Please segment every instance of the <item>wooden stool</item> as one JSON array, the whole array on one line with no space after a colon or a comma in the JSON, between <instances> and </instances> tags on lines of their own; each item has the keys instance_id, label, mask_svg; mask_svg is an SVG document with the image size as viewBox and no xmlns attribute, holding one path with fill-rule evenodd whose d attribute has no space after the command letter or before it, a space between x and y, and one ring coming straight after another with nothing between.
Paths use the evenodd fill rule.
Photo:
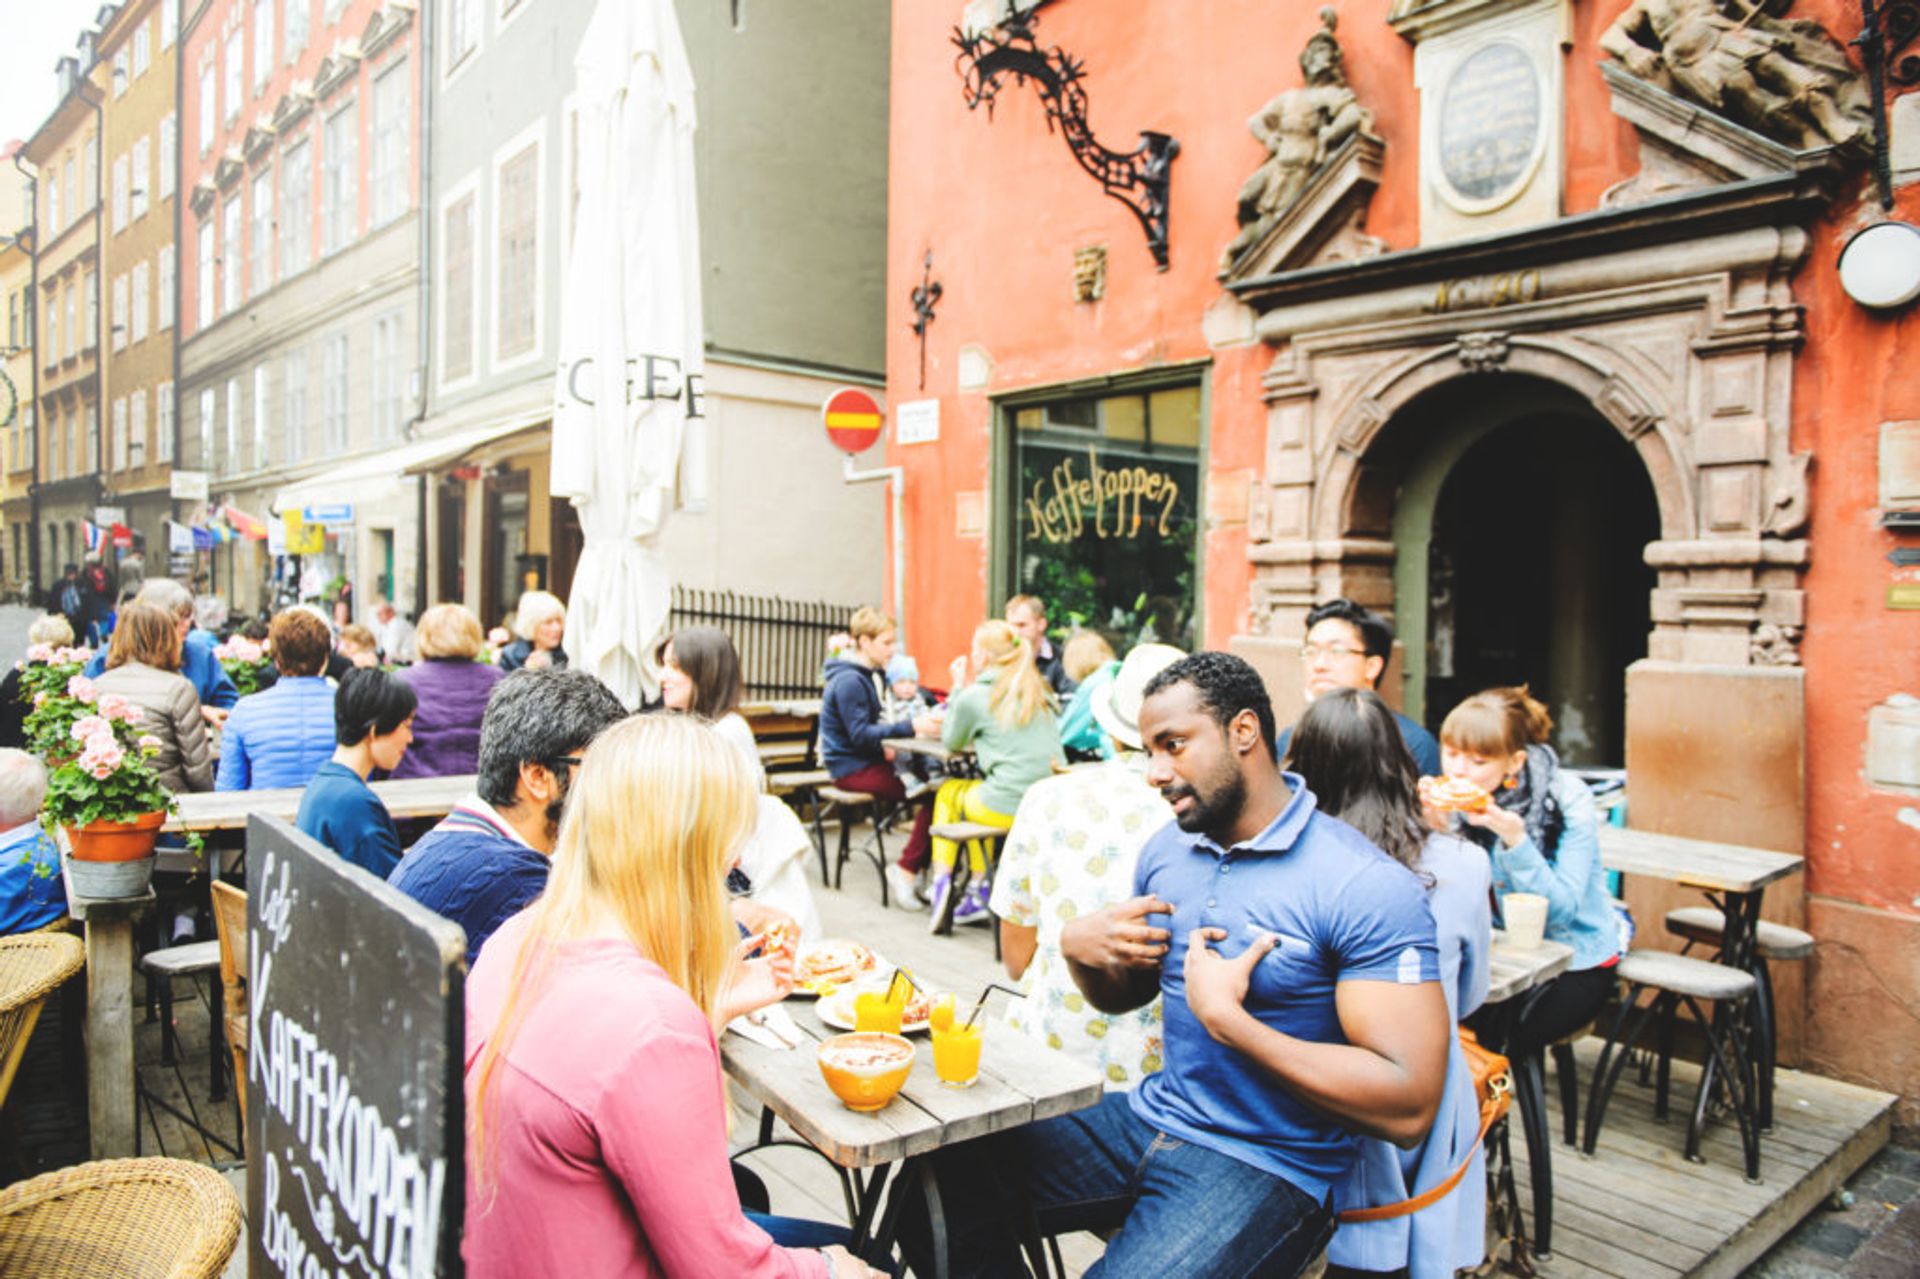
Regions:
<instances>
[{"instance_id":1,"label":"wooden stool","mask_svg":"<svg viewBox=\"0 0 1920 1279\"><path fill-rule=\"evenodd\" d=\"M1007 828L963 820L932 825L929 829L930 837L947 839L963 846L981 844L987 871L989 891L1001 844L1009 832ZM950 935L952 930L952 909L967 879L959 874L959 862L956 858L954 891L949 895L945 918L934 919L931 931L939 935ZM1001 959L1001 945L997 919L989 912L988 922L996 960Z\"/></svg>"},{"instance_id":2,"label":"wooden stool","mask_svg":"<svg viewBox=\"0 0 1920 1279\"><path fill-rule=\"evenodd\" d=\"M1754 1031L1752 1047L1758 1081L1758 1121L1762 1132L1772 1128L1774 1079L1776 1056L1774 1006L1769 967L1770 960L1800 960L1812 955L1814 940L1810 933L1792 927L1762 920L1758 924L1752 963L1749 969L1758 982L1754 1002ZM1664 919L1668 933L1686 939L1689 948L1696 943L1714 946L1717 957L1724 938L1724 913L1711 907L1687 907L1669 911Z\"/></svg>"},{"instance_id":3,"label":"wooden stool","mask_svg":"<svg viewBox=\"0 0 1920 1279\"><path fill-rule=\"evenodd\" d=\"M838 850L834 865L831 886L838 890L841 886L845 866L852 856L851 830L852 824L850 817L853 810L872 809L874 829L872 839L862 845L862 849L874 864L879 875L882 906L889 906L889 889L886 874L887 863L882 830L884 817L878 797L865 792L852 791L828 784L817 787L816 794L821 802L832 804L840 829ZM827 868L823 860L823 880Z\"/></svg>"},{"instance_id":4,"label":"wooden stool","mask_svg":"<svg viewBox=\"0 0 1920 1279\"><path fill-rule=\"evenodd\" d=\"M1667 1117L1674 1018L1683 1002L1706 1034L1708 1046L1685 1148L1686 1159L1702 1163L1699 1151L1706 1110L1718 1076L1722 1079L1740 1126L1747 1180L1759 1182L1759 1148L1754 1079L1739 1015L1758 988L1753 974L1697 958L1635 948L1621 958L1616 973L1628 986L1598 1061L1586 1115L1583 1151L1592 1156L1610 1096L1623 1066L1651 1017L1660 1017L1655 1110L1657 1120ZM1637 1009L1637 998L1642 989L1656 991L1656 997L1648 1007ZM1715 1015L1710 1019L1701 1014L1698 1000L1715 1001ZM1621 1032L1636 1009L1638 1013L1623 1039Z\"/></svg>"}]
</instances>

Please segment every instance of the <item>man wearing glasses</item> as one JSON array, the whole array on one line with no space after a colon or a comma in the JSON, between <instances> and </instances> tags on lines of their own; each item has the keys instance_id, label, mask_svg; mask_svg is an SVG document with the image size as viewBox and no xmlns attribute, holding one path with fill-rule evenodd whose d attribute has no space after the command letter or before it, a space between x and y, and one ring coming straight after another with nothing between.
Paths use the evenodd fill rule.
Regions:
<instances>
[{"instance_id":1,"label":"man wearing glasses","mask_svg":"<svg viewBox=\"0 0 1920 1279\"><path fill-rule=\"evenodd\" d=\"M1343 597L1317 605L1307 616L1307 633L1300 652L1305 696L1308 702L1335 688L1377 690L1391 656L1394 632L1388 623L1377 614ZM1394 717L1421 776L1438 776L1441 772L1440 752L1435 738L1418 723L1395 710ZM1277 756L1283 762L1287 756L1292 729L1290 725L1277 736Z\"/></svg>"},{"instance_id":2,"label":"man wearing glasses","mask_svg":"<svg viewBox=\"0 0 1920 1279\"><path fill-rule=\"evenodd\" d=\"M495 685L482 722L475 793L465 798L438 824L409 849L388 878L393 886L466 930L469 965L492 932L544 890L568 786L587 746L602 730L629 714L614 694L596 678L582 670L516 671Z\"/></svg>"}]
</instances>

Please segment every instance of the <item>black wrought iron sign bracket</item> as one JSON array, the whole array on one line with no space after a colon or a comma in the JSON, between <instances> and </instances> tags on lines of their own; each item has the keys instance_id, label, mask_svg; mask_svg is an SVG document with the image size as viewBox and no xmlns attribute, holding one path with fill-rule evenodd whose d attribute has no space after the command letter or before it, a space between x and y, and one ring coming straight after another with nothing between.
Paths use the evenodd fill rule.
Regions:
<instances>
[{"instance_id":1,"label":"black wrought iron sign bracket","mask_svg":"<svg viewBox=\"0 0 1920 1279\"><path fill-rule=\"evenodd\" d=\"M1920 51L1902 53L1920 32L1920 0L1861 0L1862 30L1853 42L1860 48L1869 79L1874 119L1874 172L1883 208L1892 209L1893 201L1889 153L1889 131L1886 101L1889 83L1910 88L1920 84Z\"/></svg>"},{"instance_id":2,"label":"black wrought iron sign bracket","mask_svg":"<svg viewBox=\"0 0 1920 1279\"><path fill-rule=\"evenodd\" d=\"M1116 152L1098 143L1088 122L1084 64L1058 47L1041 48L1033 32L1038 11L1053 0L1036 0L1023 4L1009 0L1007 13L996 25L972 32L956 27L952 41L961 50L955 62L963 80L963 96L970 110L984 105L991 119L994 102L1010 76L1017 86L1033 82L1045 108L1049 132L1057 125L1078 164L1101 184L1104 193L1126 204L1140 222L1159 271L1168 269L1168 198L1171 162L1180 153L1179 141L1164 133L1142 130L1140 143L1131 153Z\"/></svg>"},{"instance_id":3,"label":"black wrought iron sign bracket","mask_svg":"<svg viewBox=\"0 0 1920 1279\"><path fill-rule=\"evenodd\" d=\"M942 284L931 277L932 252L929 248L923 259L923 281L910 291L910 300L915 312L915 318L910 325L919 343L919 389L925 390L926 360L926 331L936 317L936 307L944 292Z\"/></svg>"}]
</instances>

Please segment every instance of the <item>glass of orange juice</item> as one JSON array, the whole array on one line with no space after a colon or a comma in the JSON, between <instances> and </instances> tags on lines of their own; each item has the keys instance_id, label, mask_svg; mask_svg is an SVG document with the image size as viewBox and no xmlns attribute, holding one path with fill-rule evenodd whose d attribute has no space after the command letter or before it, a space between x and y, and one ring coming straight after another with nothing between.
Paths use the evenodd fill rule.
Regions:
<instances>
[{"instance_id":1,"label":"glass of orange juice","mask_svg":"<svg viewBox=\"0 0 1920 1279\"><path fill-rule=\"evenodd\" d=\"M936 1001L930 1014L930 1023L936 1076L944 1086L963 1088L972 1086L977 1080L980 1061L984 1026L977 1022L970 1026L955 1022L953 996L947 993Z\"/></svg>"},{"instance_id":2,"label":"glass of orange juice","mask_svg":"<svg viewBox=\"0 0 1920 1279\"><path fill-rule=\"evenodd\" d=\"M898 1035L902 1031L904 1004L889 1001L885 991L868 991L855 994L854 1005L856 1032L884 1032Z\"/></svg>"}]
</instances>

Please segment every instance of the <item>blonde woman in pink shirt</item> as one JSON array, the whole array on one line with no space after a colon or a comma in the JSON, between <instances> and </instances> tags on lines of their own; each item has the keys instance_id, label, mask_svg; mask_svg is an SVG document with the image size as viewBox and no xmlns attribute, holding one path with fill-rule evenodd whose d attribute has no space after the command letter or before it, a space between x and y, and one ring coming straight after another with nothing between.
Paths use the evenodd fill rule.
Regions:
<instances>
[{"instance_id":1,"label":"blonde woman in pink shirt","mask_svg":"<svg viewBox=\"0 0 1920 1279\"><path fill-rule=\"evenodd\" d=\"M520 1277L795 1276L866 1279L879 1274L837 1246L786 1248L742 1212L727 1156L727 1103L715 1029L737 1014L776 1001L791 988L791 954L746 960L762 939L739 940L724 887L727 864L754 821L753 784L743 758L709 727L683 715L633 717L606 730L585 753L572 784L545 893L499 929L482 949L467 986L466 1087L470 1120L463 1256L471 1279ZM824 1227L772 1219L767 1224L785 1238L817 1238Z\"/></svg>"}]
</instances>

